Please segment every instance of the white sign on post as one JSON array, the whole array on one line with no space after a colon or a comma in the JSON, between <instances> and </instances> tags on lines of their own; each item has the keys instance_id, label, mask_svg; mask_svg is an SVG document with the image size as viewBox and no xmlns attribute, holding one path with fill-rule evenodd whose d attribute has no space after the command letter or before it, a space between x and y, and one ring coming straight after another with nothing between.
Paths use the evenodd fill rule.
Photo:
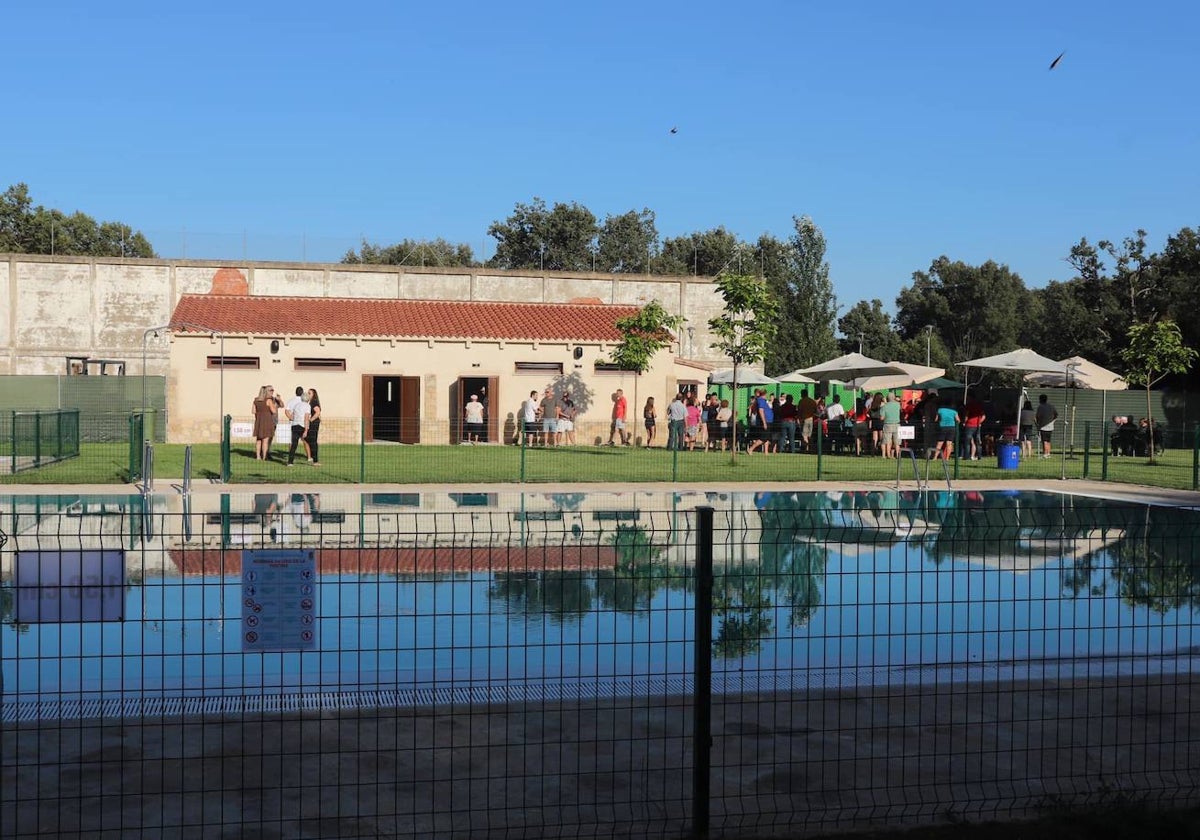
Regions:
<instances>
[{"instance_id":1,"label":"white sign on post","mask_svg":"<svg viewBox=\"0 0 1200 840\"><path fill-rule=\"evenodd\" d=\"M898 429L898 436L900 440L915 440L915 426L909 425L901 425Z\"/></svg>"},{"instance_id":2,"label":"white sign on post","mask_svg":"<svg viewBox=\"0 0 1200 840\"><path fill-rule=\"evenodd\" d=\"M230 423L230 435L232 439L239 440L248 440L253 439L253 422L238 421Z\"/></svg>"},{"instance_id":3,"label":"white sign on post","mask_svg":"<svg viewBox=\"0 0 1200 840\"><path fill-rule=\"evenodd\" d=\"M247 550L242 553L242 650L246 652L315 650L317 643L317 583L315 551L310 550Z\"/></svg>"}]
</instances>

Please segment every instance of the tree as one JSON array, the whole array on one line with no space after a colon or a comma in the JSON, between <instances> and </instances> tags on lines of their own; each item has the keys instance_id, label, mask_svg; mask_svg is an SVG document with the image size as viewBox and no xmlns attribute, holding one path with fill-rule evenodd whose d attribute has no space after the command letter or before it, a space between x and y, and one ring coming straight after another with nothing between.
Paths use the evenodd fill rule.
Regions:
<instances>
[{"instance_id":1,"label":"tree","mask_svg":"<svg viewBox=\"0 0 1200 840\"><path fill-rule=\"evenodd\" d=\"M488 263L492 267L504 269L526 269L572 271L590 270L593 263L593 245L598 232L595 216L585 207L576 203L566 204L558 203L548 210L544 201L536 196L530 204L517 203L513 212L504 222L496 221L489 226L488 232L497 242L496 253Z\"/></svg>"},{"instance_id":2,"label":"tree","mask_svg":"<svg viewBox=\"0 0 1200 840\"><path fill-rule=\"evenodd\" d=\"M883 360L896 359L901 342L898 336L892 328L890 316L884 311L882 301L874 298L871 302L859 301L838 320L838 329L845 337L841 342L841 349L844 353L860 351L870 356Z\"/></svg>"},{"instance_id":3,"label":"tree","mask_svg":"<svg viewBox=\"0 0 1200 840\"><path fill-rule=\"evenodd\" d=\"M655 214L650 209L643 209L640 213L632 210L619 216L607 215L598 233L596 256L596 267L601 271L616 273L649 273L653 254L658 242L658 235L655 223Z\"/></svg>"},{"instance_id":4,"label":"tree","mask_svg":"<svg viewBox=\"0 0 1200 840\"><path fill-rule=\"evenodd\" d=\"M733 365L734 435L731 458L736 458L737 443L736 434L736 399L738 383L738 370L741 365L754 363L763 359L776 333L779 302L763 280L752 275L724 273L717 277L716 286L725 304L723 314L708 320L709 327L716 339L715 346L729 357Z\"/></svg>"},{"instance_id":5,"label":"tree","mask_svg":"<svg viewBox=\"0 0 1200 840\"><path fill-rule=\"evenodd\" d=\"M645 305L636 314L616 320L616 327L623 336L612 352L610 358L620 369L634 371L637 375L634 381L634 406L638 404L637 388L640 377L650 366L654 357L674 340L672 330L677 329L683 322L683 317L669 314L655 298Z\"/></svg>"},{"instance_id":6,"label":"tree","mask_svg":"<svg viewBox=\"0 0 1200 840\"><path fill-rule=\"evenodd\" d=\"M809 216L793 217L794 232L790 239L790 264L786 286L787 294L782 298L783 322L789 332L782 344L794 349L791 354L776 353L771 370L782 373L796 368L810 366L833 357L837 348L834 327L837 307L828 264L825 260L826 243L823 234Z\"/></svg>"},{"instance_id":7,"label":"tree","mask_svg":"<svg viewBox=\"0 0 1200 840\"><path fill-rule=\"evenodd\" d=\"M34 206L26 184L20 183L8 188L0 197L0 252L150 258L156 255L150 243L142 233L123 223L113 222L98 223L94 218L78 211L68 215L57 209L48 209L40 205Z\"/></svg>"},{"instance_id":8,"label":"tree","mask_svg":"<svg viewBox=\"0 0 1200 840\"><path fill-rule=\"evenodd\" d=\"M1128 345L1122 353L1122 358L1128 367L1124 378L1132 385L1143 385L1146 391L1147 409L1146 417L1150 419L1149 442L1150 463L1155 463L1154 436L1154 427L1151 403L1151 387L1168 375L1186 373L1196 358L1198 352L1183 344L1181 332L1177 324L1170 320L1136 323L1128 332Z\"/></svg>"},{"instance_id":9,"label":"tree","mask_svg":"<svg viewBox=\"0 0 1200 840\"><path fill-rule=\"evenodd\" d=\"M1021 278L1006 266L990 260L977 267L941 256L932 262L928 272L913 272L913 286L903 288L897 298L896 324L902 339L923 338L926 327L931 325L956 359L967 359L977 355L1004 352L1018 346L1036 305Z\"/></svg>"},{"instance_id":10,"label":"tree","mask_svg":"<svg viewBox=\"0 0 1200 840\"><path fill-rule=\"evenodd\" d=\"M722 226L708 231L697 232L664 240L660 257L655 266L660 273L673 275L717 276L727 269L735 269L740 273L748 262L748 246ZM734 266L739 254L746 258L743 266Z\"/></svg>"},{"instance_id":11,"label":"tree","mask_svg":"<svg viewBox=\"0 0 1200 840\"><path fill-rule=\"evenodd\" d=\"M418 240L404 239L392 245L384 246L363 239L359 251L351 249L342 258L343 264L373 264L470 267L478 265L470 246L464 243L452 243L440 237L432 240Z\"/></svg>"},{"instance_id":12,"label":"tree","mask_svg":"<svg viewBox=\"0 0 1200 840\"><path fill-rule=\"evenodd\" d=\"M1200 231L1186 227L1169 237L1162 251L1157 258L1158 270L1165 298L1169 303L1164 315L1179 324L1185 345L1195 347L1200 346L1200 308L1195 305L1196 289L1200 287Z\"/></svg>"}]
</instances>

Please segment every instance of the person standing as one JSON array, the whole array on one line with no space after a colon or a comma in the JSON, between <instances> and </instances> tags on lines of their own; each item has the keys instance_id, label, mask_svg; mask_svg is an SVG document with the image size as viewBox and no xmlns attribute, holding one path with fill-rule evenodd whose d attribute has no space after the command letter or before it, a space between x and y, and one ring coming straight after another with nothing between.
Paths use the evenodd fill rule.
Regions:
<instances>
[{"instance_id":1,"label":"person standing","mask_svg":"<svg viewBox=\"0 0 1200 840\"><path fill-rule=\"evenodd\" d=\"M465 440L474 444L479 443L483 432L484 418L484 408L477 395L472 394L464 408L465 423L464 436Z\"/></svg>"},{"instance_id":2,"label":"person standing","mask_svg":"<svg viewBox=\"0 0 1200 840\"><path fill-rule=\"evenodd\" d=\"M695 395L689 395L686 405L685 435L684 439L689 451L693 451L698 440L700 431L702 413Z\"/></svg>"},{"instance_id":3,"label":"person standing","mask_svg":"<svg viewBox=\"0 0 1200 840\"><path fill-rule=\"evenodd\" d=\"M255 440L255 452L256 460L269 461L270 448L275 432L277 413L277 405L273 388L265 385L260 387L259 395L252 401L253 433Z\"/></svg>"},{"instance_id":4,"label":"person standing","mask_svg":"<svg viewBox=\"0 0 1200 840\"><path fill-rule=\"evenodd\" d=\"M958 412L951 406L943 403L938 399L936 412L937 434L935 449L933 453L934 458L939 455L944 460L949 460L952 454L960 420Z\"/></svg>"},{"instance_id":5,"label":"person standing","mask_svg":"<svg viewBox=\"0 0 1200 840\"><path fill-rule=\"evenodd\" d=\"M894 394L889 394L881 407L880 411L883 424L883 429L881 435L881 452L884 458L894 458L899 457L900 442L899 437L899 429L901 421L901 407L900 403Z\"/></svg>"},{"instance_id":6,"label":"person standing","mask_svg":"<svg viewBox=\"0 0 1200 840\"><path fill-rule=\"evenodd\" d=\"M619 437L621 445L630 445L629 435L626 431L627 401L622 389L617 389L612 396L613 403L609 445L614 446L614 437Z\"/></svg>"},{"instance_id":7,"label":"person standing","mask_svg":"<svg viewBox=\"0 0 1200 840\"><path fill-rule=\"evenodd\" d=\"M781 435L780 442L780 451L786 451L793 454L797 451L797 425L798 411L791 394L785 394L782 403L779 408L777 420L780 424Z\"/></svg>"},{"instance_id":8,"label":"person standing","mask_svg":"<svg viewBox=\"0 0 1200 840\"><path fill-rule=\"evenodd\" d=\"M656 430L657 411L653 396L649 396L643 410L643 420L647 436L645 446L648 447L652 446L655 438Z\"/></svg>"},{"instance_id":9,"label":"person standing","mask_svg":"<svg viewBox=\"0 0 1200 840\"><path fill-rule=\"evenodd\" d=\"M982 443L981 438L981 431L986 418L985 408L976 397L970 396L964 408L965 418L963 424L965 432L967 451L970 460L978 462Z\"/></svg>"},{"instance_id":10,"label":"person standing","mask_svg":"<svg viewBox=\"0 0 1200 840\"><path fill-rule=\"evenodd\" d=\"M569 393L564 393L558 404L557 415L557 427L558 445L572 445L576 444L575 427L575 421L577 414L577 410Z\"/></svg>"},{"instance_id":11,"label":"person standing","mask_svg":"<svg viewBox=\"0 0 1200 840\"><path fill-rule=\"evenodd\" d=\"M728 449L732 450L733 446L734 421L733 412L728 399L722 399L716 415L719 432L721 451Z\"/></svg>"},{"instance_id":12,"label":"person standing","mask_svg":"<svg viewBox=\"0 0 1200 840\"><path fill-rule=\"evenodd\" d=\"M683 400L682 393L677 393L668 407L667 413L668 425L668 434L667 449L676 450L683 448L687 415L687 410Z\"/></svg>"},{"instance_id":13,"label":"person standing","mask_svg":"<svg viewBox=\"0 0 1200 840\"><path fill-rule=\"evenodd\" d=\"M815 423L820 414L820 409L815 399L806 391L799 402L798 415L802 445L805 450L810 450L812 437Z\"/></svg>"},{"instance_id":14,"label":"person standing","mask_svg":"<svg viewBox=\"0 0 1200 840\"><path fill-rule=\"evenodd\" d=\"M291 424L291 440L287 463L290 467L293 464L297 447L302 441L307 461L311 462L313 457L309 443L306 437L311 411L310 407L305 398L305 391L300 385L295 388L295 396L286 404L285 413Z\"/></svg>"},{"instance_id":15,"label":"person standing","mask_svg":"<svg viewBox=\"0 0 1200 840\"><path fill-rule=\"evenodd\" d=\"M550 447L555 445L557 441L557 429L558 407L551 388L547 387L543 393L543 397L539 406L539 411L542 422L543 446Z\"/></svg>"},{"instance_id":16,"label":"person standing","mask_svg":"<svg viewBox=\"0 0 1200 840\"><path fill-rule=\"evenodd\" d=\"M310 454L310 465L316 467L320 466L318 451L318 439L321 421L322 413L318 392L314 389L309 389L307 393L307 404L309 408L309 418L307 430L304 437Z\"/></svg>"},{"instance_id":17,"label":"person standing","mask_svg":"<svg viewBox=\"0 0 1200 840\"><path fill-rule=\"evenodd\" d=\"M1047 394L1041 394L1035 414L1035 423L1039 430L1042 449L1042 458L1049 459L1051 452L1051 441L1054 429L1055 421L1058 415L1056 408L1048 402Z\"/></svg>"},{"instance_id":18,"label":"person standing","mask_svg":"<svg viewBox=\"0 0 1200 840\"><path fill-rule=\"evenodd\" d=\"M1022 457L1031 458L1033 454L1033 436L1035 425L1036 415L1031 403L1026 398L1019 413L1018 430L1018 437L1020 444Z\"/></svg>"},{"instance_id":19,"label":"person standing","mask_svg":"<svg viewBox=\"0 0 1200 840\"><path fill-rule=\"evenodd\" d=\"M538 406L537 391L531 391L528 399L522 403L521 411L522 429L526 446L532 447L536 441L536 429Z\"/></svg>"}]
</instances>

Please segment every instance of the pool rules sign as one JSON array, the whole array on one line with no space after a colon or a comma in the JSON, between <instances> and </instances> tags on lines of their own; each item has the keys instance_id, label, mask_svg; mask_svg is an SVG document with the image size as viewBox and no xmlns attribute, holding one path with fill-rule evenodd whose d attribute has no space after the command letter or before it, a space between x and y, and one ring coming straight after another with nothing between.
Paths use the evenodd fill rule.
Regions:
<instances>
[{"instance_id":1,"label":"pool rules sign","mask_svg":"<svg viewBox=\"0 0 1200 840\"><path fill-rule=\"evenodd\" d=\"M311 550L248 550L242 552L242 651L248 652L316 650L317 641L317 597L315 552Z\"/></svg>"}]
</instances>

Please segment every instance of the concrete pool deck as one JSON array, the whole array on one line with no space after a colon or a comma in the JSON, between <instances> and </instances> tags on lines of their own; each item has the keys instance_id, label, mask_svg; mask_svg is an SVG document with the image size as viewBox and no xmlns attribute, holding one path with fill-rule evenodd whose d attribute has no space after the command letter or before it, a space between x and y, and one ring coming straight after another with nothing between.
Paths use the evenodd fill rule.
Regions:
<instances>
[{"instance_id":1,"label":"concrete pool deck","mask_svg":"<svg viewBox=\"0 0 1200 840\"><path fill-rule=\"evenodd\" d=\"M0 752L0 835L9 838L60 835L100 838L274 838L686 836L692 820L692 707L682 696L527 705L465 706L32 724L4 727ZM803 837L834 831L1029 817L1070 807L1165 802L1176 808L1200 801L1200 682L1188 676L1054 682L877 687L860 691L718 697L713 705L711 807L714 836Z\"/></svg>"}]
</instances>

